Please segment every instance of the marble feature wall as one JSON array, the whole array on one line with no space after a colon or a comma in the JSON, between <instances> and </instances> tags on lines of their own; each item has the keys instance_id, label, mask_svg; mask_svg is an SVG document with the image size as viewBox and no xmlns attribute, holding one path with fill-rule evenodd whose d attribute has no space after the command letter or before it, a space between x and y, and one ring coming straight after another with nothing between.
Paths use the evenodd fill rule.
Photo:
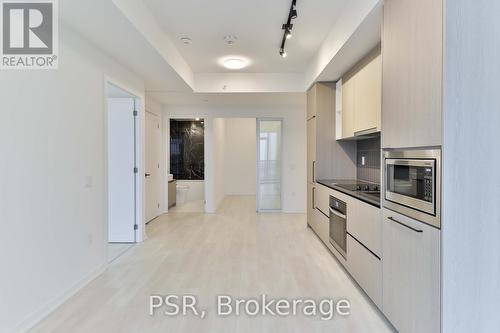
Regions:
<instances>
[{"instance_id":1,"label":"marble feature wall","mask_svg":"<svg viewBox=\"0 0 500 333\"><path fill-rule=\"evenodd\" d=\"M371 182L375 183L380 184L380 179L381 175L380 172L381 144L380 135L379 137L363 140L357 141L357 179L359 180ZM364 165L363 162L363 156L364 158Z\"/></svg>"},{"instance_id":2,"label":"marble feature wall","mask_svg":"<svg viewBox=\"0 0 500 333\"><path fill-rule=\"evenodd\" d=\"M187 120L178 120L170 119L170 171L176 180L204 180L204 125L203 121Z\"/></svg>"}]
</instances>

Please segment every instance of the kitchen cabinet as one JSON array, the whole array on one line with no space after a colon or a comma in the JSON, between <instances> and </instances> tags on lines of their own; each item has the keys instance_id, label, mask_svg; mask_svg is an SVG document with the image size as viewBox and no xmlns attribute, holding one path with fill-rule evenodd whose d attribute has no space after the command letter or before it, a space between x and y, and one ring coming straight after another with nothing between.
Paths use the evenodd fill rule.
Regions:
<instances>
[{"instance_id":1,"label":"kitchen cabinet","mask_svg":"<svg viewBox=\"0 0 500 333\"><path fill-rule=\"evenodd\" d=\"M316 188L315 184L309 183L307 185L307 222L310 227L314 224L313 221L314 216L313 215L313 210L315 209L316 201L316 196L317 198L316 192L317 188Z\"/></svg>"},{"instance_id":2,"label":"kitchen cabinet","mask_svg":"<svg viewBox=\"0 0 500 333\"><path fill-rule=\"evenodd\" d=\"M342 77L342 115L341 119L342 123L342 139L352 138L358 135L366 134L380 131L381 127L382 78L382 64L380 52L380 48L378 46L366 57L345 75Z\"/></svg>"},{"instance_id":3,"label":"kitchen cabinet","mask_svg":"<svg viewBox=\"0 0 500 333\"><path fill-rule=\"evenodd\" d=\"M316 98L317 96L317 87L314 85L307 93L307 105L306 120L309 120L316 116L317 108Z\"/></svg>"},{"instance_id":4,"label":"kitchen cabinet","mask_svg":"<svg viewBox=\"0 0 500 333\"><path fill-rule=\"evenodd\" d=\"M342 138L346 138L353 137L354 135L355 122L354 121L355 108L354 103L355 105L354 97L355 99L354 90L355 85L354 82L354 77L347 77L342 79Z\"/></svg>"},{"instance_id":5,"label":"kitchen cabinet","mask_svg":"<svg viewBox=\"0 0 500 333\"><path fill-rule=\"evenodd\" d=\"M358 200L354 200L349 210L349 219L347 225L347 231L355 238L381 259L382 256L382 216L380 208L378 208Z\"/></svg>"},{"instance_id":6,"label":"kitchen cabinet","mask_svg":"<svg viewBox=\"0 0 500 333\"><path fill-rule=\"evenodd\" d=\"M380 259L375 256L369 251L359 242L350 235L348 233L347 238L347 269L356 281L377 306L380 308L382 304L382 264Z\"/></svg>"},{"instance_id":7,"label":"kitchen cabinet","mask_svg":"<svg viewBox=\"0 0 500 333\"><path fill-rule=\"evenodd\" d=\"M442 117L443 41L443 0L386 0L384 4L382 48L383 91L382 96L382 148L418 147L423 146L440 146L442 142L441 137Z\"/></svg>"},{"instance_id":8,"label":"kitchen cabinet","mask_svg":"<svg viewBox=\"0 0 500 333\"><path fill-rule=\"evenodd\" d=\"M313 118L307 121L307 183L314 183L316 178L316 141L317 143L316 136L316 120L317 119Z\"/></svg>"},{"instance_id":9,"label":"kitchen cabinet","mask_svg":"<svg viewBox=\"0 0 500 333\"><path fill-rule=\"evenodd\" d=\"M382 308L384 313L398 331L407 333L428 332L440 332L440 230L384 208L382 225L383 235L383 258L382 262L383 290Z\"/></svg>"},{"instance_id":10,"label":"kitchen cabinet","mask_svg":"<svg viewBox=\"0 0 500 333\"><path fill-rule=\"evenodd\" d=\"M315 179L323 178L323 179L332 177L332 163L333 158L332 153L332 143L334 140L334 133L332 130L334 126L334 107L335 95L334 86L324 83L315 83L307 93L307 114L310 115L307 121L308 175L308 182L313 181L313 175Z\"/></svg>"},{"instance_id":11,"label":"kitchen cabinet","mask_svg":"<svg viewBox=\"0 0 500 333\"><path fill-rule=\"evenodd\" d=\"M313 212L313 218L314 220L313 229L318 236L323 242L325 244L329 244L329 218L326 216L320 211L318 209L314 209Z\"/></svg>"},{"instance_id":12,"label":"kitchen cabinet","mask_svg":"<svg viewBox=\"0 0 500 333\"><path fill-rule=\"evenodd\" d=\"M354 131L355 135L360 133L369 131L372 132L380 131L381 125L382 71L380 54L377 54L374 59L372 59L356 74L354 82L354 90L355 94Z\"/></svg>"}]
</instances>

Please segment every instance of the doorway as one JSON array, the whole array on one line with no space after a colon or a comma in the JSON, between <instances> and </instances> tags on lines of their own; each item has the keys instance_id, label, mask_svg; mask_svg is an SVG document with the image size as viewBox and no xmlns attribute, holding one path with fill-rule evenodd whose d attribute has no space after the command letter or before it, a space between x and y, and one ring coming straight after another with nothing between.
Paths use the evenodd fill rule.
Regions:
<instances>
[{"instance_id":1,"label":"doorway","mask_svg":"<svg viewBox=\"0 0 500 333\"><path fill-rule=\"evenodd\" d=\"M137 232L140 221L138 211L138 201L142 200L142 196L138 195L139 183L138 177L140 156L139 152L140 142L138 113L141 101L138 97L111 83L106 82L107 132L107 184L108 196L107 200L108 222L108 261L112 261L129 249L137 240Z\"/></svg>"},{"instance_id":2,"label":"doorway","mask_svg":"<svg viewBox=\"0 0 500 333\"><path fill-rule=\"evenodd\" d=\"M205 212L205 120L202 118L171 118L169 121L169 192L169 212Z\"/></svg>"},{"instance_id":3,"label":"doorway","mask_svg":"<svg viewBox=\"0 0 500 333\"><path fill-rule=\"evenodd\" d=\"M278 212L282 210L282 119L259 118L257 121L257 212Z\"/></svg>"}]
</instances>

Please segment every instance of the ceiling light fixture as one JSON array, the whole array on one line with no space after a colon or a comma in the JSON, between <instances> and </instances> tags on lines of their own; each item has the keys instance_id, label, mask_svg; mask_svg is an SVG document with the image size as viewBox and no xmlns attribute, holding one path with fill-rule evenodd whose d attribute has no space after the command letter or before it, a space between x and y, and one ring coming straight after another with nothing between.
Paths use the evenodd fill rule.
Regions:
<instances>
[{"instance_id":1,"label":"ceiling light fixture","mask_svg":"<svg viewBox=\"0 0 500 333\"><path fill-rule=\"evenodd\" d=\"M223 66L228 69L235 70L241 69L247 66L247 62L245 60L237 58L229 58L223 62Z\"/></svg>"},{"instance_id":2,"label":"ceiling light fixture","mask_svg":"<svg viewBox=\"0 0 500 333\"><path fill-rule=\"evenodd\" d=\"M191 38L184 36L182 37L179 38L179 39L183 44L188 45L192 43L192 42Z\"/></svg>"},{"instance_id":3,"label":"ceiling light fixture","mask_svg":"<svg viewBox=\"0 0 500 333\"><path fill-rule=\"evenodd\" d=\"M296 1L297 0L292 0L291 6L289 11L288 18L286 23L282 25L282 30L284 30L284 32L279 52L280 56L284 58L288 55L287 54L285 50L285 46L286 40L290 39L292 37L292 33L291 32L293 27L292 20L297 18Z\"/></svg>"},{"instance_id":4,"label":"ceiling light fixture","mask_svg":"<svg viewBox=\"0 0 500 333\"><path fill-rule=\"evenodd\" d=\"M234 45L236 43L237 39L237 37L233 35L227 35L223 38L225 42L225 43L230 46Z\"/></svg>"}]
</instances>

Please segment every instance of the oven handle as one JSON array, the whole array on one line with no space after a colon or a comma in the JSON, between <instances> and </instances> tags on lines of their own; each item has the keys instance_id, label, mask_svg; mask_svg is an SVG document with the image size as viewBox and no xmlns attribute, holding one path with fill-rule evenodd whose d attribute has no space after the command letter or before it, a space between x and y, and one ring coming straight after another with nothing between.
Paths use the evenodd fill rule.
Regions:
<instances>
[{"instance_id":1,"label":"oven handle","mask_svg":"<svg viewBox=\"0 0 500 333\"><path fill-rule=\"evenodd\" d=\"M423 231L424 230L417 229L407 225L397 220L392 217L388 217L388 219L407 228L418 233L422 233Z\"/></svg>"},{"instance_id":2,"label":"oven handle","mask_svg":"<svg viewBox=\"0 0 500 333\"><path fill-rule=\"evenodd\" d=\"M346 219L346 215L339 213L337 211L330 207L330 213L332 213L337 216L343 219Z\"/></svg>"}]
</instances>

